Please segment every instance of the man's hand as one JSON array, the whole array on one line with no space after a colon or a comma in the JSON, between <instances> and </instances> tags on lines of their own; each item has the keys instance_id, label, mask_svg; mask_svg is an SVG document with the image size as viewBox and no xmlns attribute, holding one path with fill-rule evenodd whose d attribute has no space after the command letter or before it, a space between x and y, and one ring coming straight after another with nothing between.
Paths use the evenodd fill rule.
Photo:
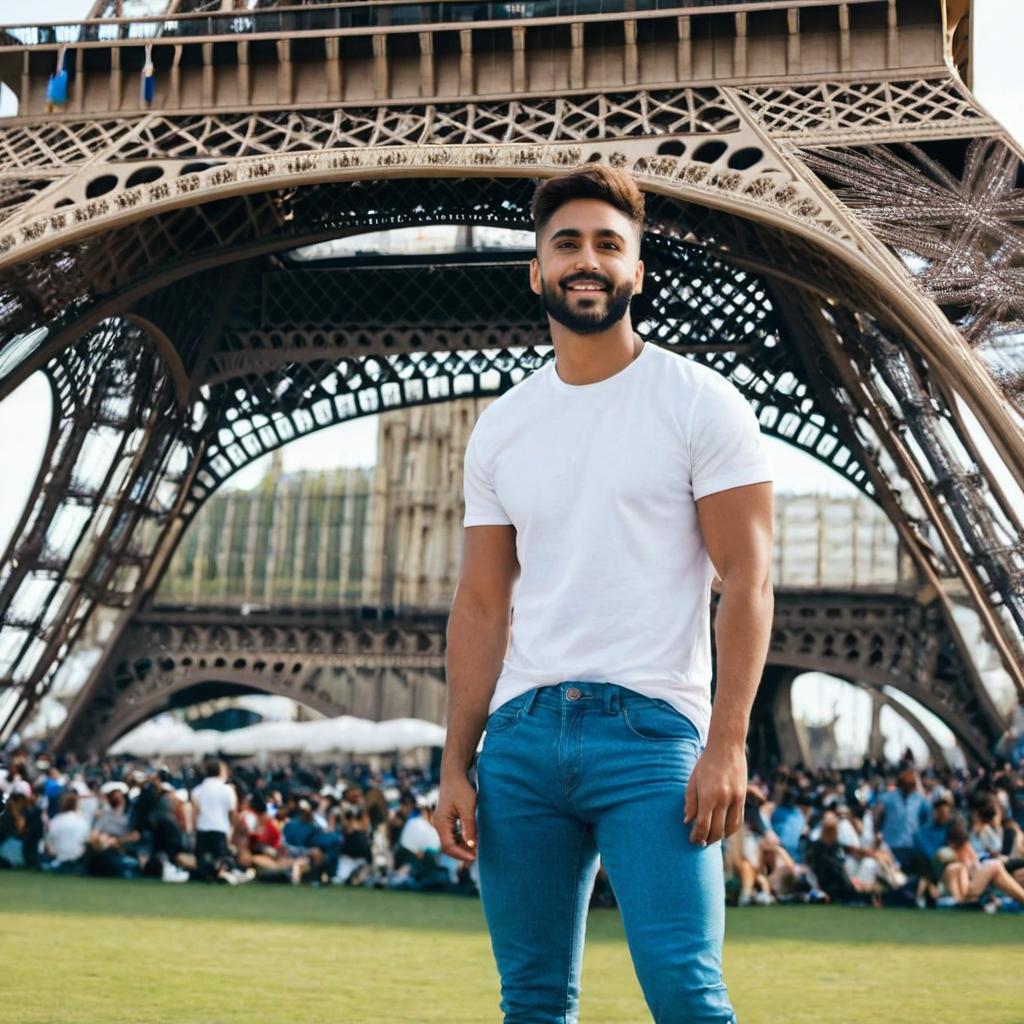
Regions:
<instances>
[{"instance_id":1,"label":"man's hand","mask_svg":"<svg viewBox=\"0 0 1024 1024\"><path fill-rule=\"evenodd\" d=\"M686 791L684 823L694 822L690 836L691 842L702 845L713 843L734 833L741 823L747 786L747 762L743 744L708 745L698 760L691 774Z\"/></svg>"},{"instance_id":2,"label":"man's hand","mask_svg":"<svg viewBox=\"0 0 1024 1024\"><path fill-rule=\"evenodd\" d=\"M442 852L454 858L469 863L476 858L476 817L477 793L464 772L452 772L442 776L437 807L433 816L433 823L440 837ZM461 823L462 835L458 836L455 831L456 821Z\"/></svg>"}]
</instances>

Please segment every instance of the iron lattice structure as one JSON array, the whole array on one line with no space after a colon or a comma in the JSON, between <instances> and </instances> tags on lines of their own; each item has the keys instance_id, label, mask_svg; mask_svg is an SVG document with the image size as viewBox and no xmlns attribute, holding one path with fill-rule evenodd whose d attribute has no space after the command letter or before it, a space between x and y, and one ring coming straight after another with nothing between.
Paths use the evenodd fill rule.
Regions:
<instances>
[{"instance_id":1,"label":"iron lattice structure","mask_svg":"<svg viewBox=\"0 0 1024 1024\"><path fill-rule=\"evenodd\" d=\"M179 702L255 689L285 695L329 716L351 714L379 720L407 715L436 720L443 717L446 611L410 611L382 617L375 608L332 609L266 608L241 614L236 606L193 608L160 603L137 614L120 642L117 658L108 660L78 731L84 749L103 749L141 720ZM800 760L798 744L789 736L789 690L796 677L808 668L854 678L861 687L877 692L901 678L900 690L927 706L958 706L982 721L957 644L935 603L922 606L912 595L835 592L778 589L776 622L767 659L769 685L758 699L766 705L781 704L781 714L766 706L754 721L769 721L772 727L757 739L756 764L780 753L790 762ZM961 737L968 756L984 760L988 744L984 733L973 731ZM907 709L893 700L889 705L902 715ZM930 733L916 724L923 738Z\"/></svg>"},{"instance_id":2,"label":"iron lattice structure","mask_svg":"<svg viewBox=\"0 0 1024 1024\"><path fill-rule=\"evenodd\" d=\"M0 739L24 723L49 690L97 606L117 611L115 632L74 706L58 743L84 749L118 717L98 699L129 649L172 552L203 502L234 471L292 439L357 416L466 396L499 395L551 357L540 313L523 303L526 253L454 252L449 258L296 260L297 247L381 229L440 223L530 229L528 204L535 180L595 158L631 170L648 194L647 285L635 319L647 340L715 367L746 393L764 429L839 471L888 513L919 573L913 599L952 656L889 664L888 685L916 693L979 759L1004 726L953 614L958 603L973 612L1019 691L1024 695L1024 556L1019 509L978 446L983 433L1018 488L1024 483L1020 151L976 103L961 80L969 6L930 0L798 0L584 5L335 3L226 12L184 0L147 19L109 0L83 25L6 28L0 39L0 76L19 96L19 114L0 126L0 398L38 370L52 382L54 413L46 460L0 568ZM47 110L44 83L59 59L70 76L67 106ZM155 99L146 106L134 86L148 53L156 70Z\"/></svg>"}]
</instances>

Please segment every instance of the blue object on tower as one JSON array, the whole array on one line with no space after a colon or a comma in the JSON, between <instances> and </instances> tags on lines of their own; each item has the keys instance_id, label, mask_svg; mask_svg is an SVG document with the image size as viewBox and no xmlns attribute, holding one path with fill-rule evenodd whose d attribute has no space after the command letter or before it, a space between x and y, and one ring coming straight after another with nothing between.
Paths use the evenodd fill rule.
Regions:
<instances>
[{"instance_id":1,"label":"blue object on tower","mask_svg":"<svg viewBox=\"0 0 1024 1024\"><path fill-rule=\"evenodd\" d=\"M65 66L67 47L62 45L58 51L55 72L50 76L47 86L47 102L53 106L65 106L68 98L68 73Z\"/></svg>"},{"instance_id":2,"label":"blue object on tower","mask_svg":"<svg viewBox=\"0 0 1024 1024\"><path fill-rule=\"evenodd\" d=\"M49 77L47 89L47 99L52 103L56 105L66 105L68 96L68 72L62 68L57 72Z\"/></svg>"},{"instance_id":3,"label":"blue object on tower","mask_svg":"<svg viewBox=\"0 0 1024 1024\"><path fill-rule=\"evenodd\" d=\"M155 77L152 71L152 65L148 65L149 73L144 72L142 84L142 98L144 103L148 105L152 103L155 92Z\"/></svg>"}]
</instances>

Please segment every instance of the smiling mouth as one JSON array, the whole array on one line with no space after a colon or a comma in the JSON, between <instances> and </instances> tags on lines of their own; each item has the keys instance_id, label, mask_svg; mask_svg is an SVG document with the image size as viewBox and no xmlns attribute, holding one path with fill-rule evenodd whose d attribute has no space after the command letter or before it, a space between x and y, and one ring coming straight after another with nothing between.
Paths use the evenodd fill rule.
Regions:
<instances>
[{"instance_id":1,"label":"smiling mouth","mask_svg":"<svg viewBox=\"0 0 1024 1024\"><path fill-rule=\"evenodd\" d=\"M597 293L606 291L606 289L602 286L594 284L585 284L582 283L578 284L569 285L566 290L587 293Z\"/></svg>"}]
</instances>

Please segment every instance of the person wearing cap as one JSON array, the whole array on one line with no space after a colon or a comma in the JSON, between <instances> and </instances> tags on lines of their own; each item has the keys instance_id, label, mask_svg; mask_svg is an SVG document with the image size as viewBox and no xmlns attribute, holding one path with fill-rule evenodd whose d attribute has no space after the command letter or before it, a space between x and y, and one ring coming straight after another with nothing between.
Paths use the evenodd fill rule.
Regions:
<instances>
[{"instance_id":1,"label":"person wearing cap","mask_svg":"<svg viewBox=\"0 0 1024 1024\"><path fill-rule=\"evenodd\" d=\"M445 853L468 862L478 856L481 898L499 974L505 1018L543 1024L577 1019L588 903L601 857L621 910L630 953L646 1002L656 1020L733 1024L735 1016L720 969L725 924L722 840L740 828L747 785L746 742L751 709L772 635L772 468L752 406L724 373L645 339L631 326L630 303L643 289L644 196L630 173L596 161L541 181L532 202L537 248L528 283L545 308L555 357L482 410L464 452L465 546L447 629L447 729L436 823ZM717 679L712 707L711 595L717 579ZM469 775L483 733L474 789Z\"/></svg>"},{"instance_id":2,"label":"person wearing cap","mask_svg":"<svg viewBox=\"0 0 1024 1024\"><path fill-rule=\"evenodd\" d=\"M289 817L284 826L283 836L289 855L294 858L306 857L311 867L314 881L321 881L325 872L330 879L337 872L342 836L324 830L316 819L313 804L305 797L300 797L295 804L296 812Z\"/></svg>"},{"instance_id":3,"label":"person wearing cap","mask_svg":"<svg viewBox=\"0 0 1024 1024\"><path fill-rule=\"evenodd\" d=\"M102 785L100 790L105 802L95 817L88 841L89 855L89 873L101 876L120 876L130 873L139 862L131 851L140 838L139 832L132 830L127 799L128 786L123 782L111 781Z\"/></svg>"},{"instance_id":4,"label":"person wearing cap","mask_svg":"<svg viewBox=\"0 0 1024 1024\"><path fill-rule=\"evenodd\" d=\"M0 821L0 868L39 868L39 838L42 832L42 811L36 804L31 784L19 777L12 782Z\"/></svg>"}]
</instances>

